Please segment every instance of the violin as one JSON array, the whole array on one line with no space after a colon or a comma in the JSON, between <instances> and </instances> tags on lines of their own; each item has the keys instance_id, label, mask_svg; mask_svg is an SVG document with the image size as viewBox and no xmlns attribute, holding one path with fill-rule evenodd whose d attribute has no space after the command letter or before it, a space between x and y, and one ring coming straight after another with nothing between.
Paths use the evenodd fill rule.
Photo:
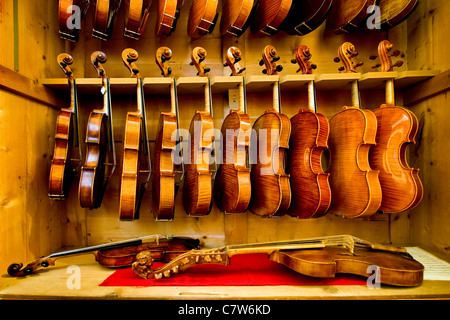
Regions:
<instances>
[{"instance_id":1,"label":"violin","mask_svg":"<svg viewBox=\"0 0 450 320\"><path fill-rule=\"evenodd\" d=\"M252 194L250 203L248 208L252 212L263 217L278 217L284 215L290 206L291 200L291 194L289 176L285 171L285 165L286 151L289 147L289 142L291 127L289 118L280 112L280 90L278 76L273 86L273 107L257 119L253 125L253 129L256 134L257 148L257 158L251 169L251 186ZM263 58L267 72L267 74L273 74L278 67L273 68L275 63L274 60L279 60L274 46L266 46L263 52Z\"/></svg>"},{"instance_id":2,"label":"violin","mask_svg":"<svg viewBox=\"0 0 450 320\"><path fill-rule=\"evenodd\" d=\"M331 202L331 191L329 183L329 174L325 173L321 165L321 156L324 150L328 148L329 124L326 116L317 112L314 79L308 83L308 108L301 108L297 114L291 118L291 125L292 129L290 138L287 171L290 176L290 182L292 194L292 200L291 205L287 213L292 216L303 219L320 217L326 214ZM310 74L316 65L310 63L311 55L310 49L306 45L301 45L296 49L294 62L298 63L303 74Z\"/></svg>"},{"instance_id":3,"label":"violin","mask_svg":"<svg viewBox=\"0 0 450 320\"><path fill-rule=\"evenodd\" d=\"M258 7L256 10L254 18L251 25L251 32L257 34L261 36L271 36L276 34L280 29L281 31L282 23L290 16L295 14L294 5L296 1L290 0L258 0Z\"/></svg>"},{"instance_id":4,"label":"violin","mask_svg":"<svg viewBox=\"0 0 450 320\"><path fill-rule=\"evenodd\" d=\"M194 39L198 39L205 35L212 33L215 27L218 16L217 8L218 4L218 0L193 0L190 10L187 29L188 36Z\"/></svg>"},{"instance_id":5,"label":"violin","mask_svg":"<svg viewBox=\"0 0 450 320\"><path fill-rule=\"evenodd\" d=\"M405 20L410 16L417 6L419 0L398 0L394 1L386 0L379 0L378 5L380 9L380 18L379 25L373 26L379 31L385 31L396 26Z\"/></svg>"},{"instance_id":6,"label":"violin","mask_svg":"<svg viewBox=\"0 0 450 320\"><path fill-rule=\"evenodd\" d=\"M158 11L157 16L155 33L157 37L162 36L169 36L175 31L177 22L180 15L180 11L183 4L184 4L184 0L158 0Z\"/></svg>"},{"instance_id":7,"label":"violin","mask_svg":"<svg viewBox=\"0 0 450 320\"><path fill-rule=\"evenodd\" d=\"M223 151L222 160L215 178L214 189L214 199L217 206L220 210L226 213L238 213L246 211L250 201L251 195L251 191L250 170L247 165L248 150L250 146L251 130L251 121L249 116L246 112L245 80L242 77L242 81L239 85L239 110L231 110L224 121L221 127ZM239 66L239 62L241 59L241 51L235 47L230 47L227 51L226 64L232 71L233 76L240 74L244 69Z\"/></svg>"},{"instance_id":8,"label":"violin","mask_svg":"<svg viewBox=\"0 0 450 320\"><path fill-rule=\"evenodd\" d=\"M119 216L119 220L133 220L139 216L140 205L150 177L151 170L150 149L148 144L148 140L144 90L143 89L143 82L135 62L138 58L138 54L136 50L128 48L122 51L122 60L131 73L131 77L137 79L137 110L132 112L127 112L124 138L122 171L120 189ZM143 172L143 177L140 176Z\"/></svg>"},{"instance_id":9,"label":"violin","mask_svg":"<svg viewBox=\"0 0 450 320\"><path fill-rule=\"evenodd\" d=\"M185 180L183 188L183 203L186 213L191 216L203 216L209 214L212 206L212 175L209 168L210 164L207 160L207 155L211 155L213 144L213 133L214 125L212 115L212 101L210 83L210 78L205 86L204 94L205 96L204 110L196 112L191 121L189 133L190 133L190 157L185 166ZM204 63L207 53L205 49L200 47L195 47L192 52L191 57L191 63L197 68L199 76L205 76L209 70Z\"/></svg>"},{"instance_id":10,"label":"violin","mask_svg":"<svg viewBox=\"0 0 450 320\"><path fill-rule=\"evenodd\" d=\"M133 239L115 242L55 253L49 255L35 260L29 263L24 268L22 263L15 263L10 265L7 271L10 276L21 277L29 275L34 273L41 268L46 268L50 266L54 266L57 259L66 258L71 256L89 253L93 253L97 262L102 266L116 268L130 266L136 259L136 255L143 251L149 250L152 254L155 260L168 262L177 256L190 250L198 249L200 245L200 241L196 239L181 237L172 237L156 235L152 235ZM144 240L152 240L149 242L144 242Z\"/></svg>"},{"instance_id":11,"label":"violin","mask_svg":"<svg viewBox=\"0 0 450 320\"><path fill-rule=\"evenodd\" d=\"M220 26L220 31L221 35L225 36L229 36L240 37L247 29L256 11L257 5L257 1L253 0L224 0L222 10L222 14Z\"/></svg>"},{"instance_id":12,"label":"violin","mask_svg":"<svg viewBox=\"0 0 450 320\"><path fill-rule=\"evenodd\" d=\"M381 186L378 177L380 171L371 169L369 162L369 152L371 147L375 145L375 140L377 132L377 118L371 110L361 108L358 84L358 79L351 83L352 91L352 106L345 106L342 111L331 118L330 123L329 149L331 157L328 170L332 197L330 211L338 215L350 218L371 216L376 213L380 206L382 198ZM350 42L345 42L338 50L339 58L335 59L336 62L343 61L345 73L356 72L356 68L363 64L354 60L357 55L355 47Z\"/></svg>"},{"instance_id":13,"label":"violin","mask_svg":"<svg viewBox=\"0 0 450 320\"><path fill-rule=\"evenodd\" d=\"M143 35L149 15L150 11L150 7L152 2L151 0L126 0L125 7L125 23L124 36L137 40Z\"/></svg>"},{"instance_id":14,"label":"violin","mask_svg":"<svg viewBox=\"0 0 450 320\"><path fill-rule=\"evenodd\" d=\"M195 265L202 264L216 264L229 265L232 256L240 254L259 253L267 254L269 259L284 265L301 274L313 277L330 278L339 273L353 274L363 276L368 278L372 276L372 267L376 265L376 281L385 284L399 286L419 286L423 281L424 266L409 255L405 249L392 246L374 243L348 235L338 235L326 237L263 243L232 245L211 249L192 250L180 255L159 269L152 269L153 260L151 251L142 251L136 257L136 261L131 265L134 273L144 279L161 279L170 277Z\"/></svg>"},{"instance_id":15,"label":"violin","mask_svg":"<svg viewBox=\"0 0 450 320\"><path fill-rule=\"evenodd\" d=\"M96 0L93 31L92 36L98 39L105 41L109 40L111 37L117 13L119 11L122 1L123 0Z\"/></svg>"},{"instance_id":16,"label":"violin","mask_svg":"<svg viewBox=\"0 0 450 320\"><path fill-rule=\"evenodd\" d=\"M282 30L286 31L287 34L292 35L305 35L317 29L326 19L330 11L333 1L331 0L306 0L302 1L294 1L293 4L295 13L285 20L282 25Z\"/></svg>"},{"instance_id":17,"label":"violin","mask_svg":"<svg viewBox=\"0 0 450 320\"><path fill-rule=\"evenodd\" d=\"M155 220L162 221L172 220L174 215L175 199L176 192L179 186L176 182L175 175L175 164L171 154L177 150L176 144L178 140L173 140L173 135L178 129L178 102L175 78L171 78L171 110L168 112L161 112L155 140L155 154L152 183L153 191L153 213ZM172 51L167 47L161 47L156 50L155 59L162 72L162 76L169 77L172 73L171 69L168 63L172 56Z\"/></svg>"},{"instance_id":18,"label":"violin","mask_svg":"<svg viewBox=\"0 0 450 320\"><path fill-rule=\"evenodd\" d=\"M78 104L76 82L72 72L69 66L73 63L73 59L69 54L63 53L57 56L57 62L67 77L70 91L70 107L61 109L57 117L54 149L49 178L49 197L53 199L64 199L68 197L71 186L78 170L81 159L81 155L79 146L78 127Z\"/></svg>"},{"instance_id":19,"label":"violin","mask_svg":"<svg viewBox=\"0 0 450 320\"><path fill-rule=\"evenodd\" d=\"M377 7L378 0L333 0L333 4L327 18L326 28L337 34L350 33L355 31L364 26L367 18L373 15Z\"/></svg>"},{"instance_id":20,"label":"violin","mask_svg":"<svg viewBox=\"0 0 450 320\"><path fill-rule=\"evenodd\" d=\"M59 0L59 33L61 38L65 40L69 40L75 42L79 41L79 30L75 24L72 20L73 18L74 6L77 6L79 10L79 23L83 20L88 10L90 4L90 0ZM69 26L74 26L70 28Z\"/></svg>"},{"instance_id":21,"label":"violin","mask_svg":"<svg viewBox=\"0 0 450 320\"><path fill-rule=\"evenodd\" d=\"M102 51L97 51L91 54L91 61L99 76L102 80L102 87L101 92L103 96L103 108L94 110L89 114L86 136L86 144L85 161L81 169L78 194L82 208L94 209L100 207L104 194L110 178L113 174L116 164L111 104L110 81L102 64L106 62L106 56Z\"/></svg>"},{"instance_id":22,"label":"violin","mask_svg":"<svg viewBox=\"0 0 450 320\"><path fill-rule=\"evenodd\" d=\"M376 145L371 148L369 155L370 166L375 170L380 170L379 178L382 190L382 201L379 210L388 213L396 213L412 209L419 204L423 196L423 187L419 175L419 169L413 169L408 165L407 156L407 151L408 145L415 143L415 138L419 128L419 123L416 115L409 110L395 105L394 78L389 78L386 83L386 103L381 105L378 109L374 110L378 125L376 139ZM378 56L381 61L383 71L388 72L393 71L394 66L400 65L400 62L393 64L391 60L391 56L397 56L400 52L392 50L393 46L388 40L382 40L378 47Z\"/></svg>"},{"instance_id":23,"label":"violin","mask_svg":"<svg viewBox=\"0 0 450 320\"><path fill-rule=\"evenodd\" d=\"M276 49L273 46L269 45L263 49L262 59L258 62L260 66L265 66L265 67L262 71L263 74L270 75L276 75L283 70L283 66L281 65L277 65L277 63L276 62L280 60L280 58L277 53Z\"/></svg>"}]
</instances>

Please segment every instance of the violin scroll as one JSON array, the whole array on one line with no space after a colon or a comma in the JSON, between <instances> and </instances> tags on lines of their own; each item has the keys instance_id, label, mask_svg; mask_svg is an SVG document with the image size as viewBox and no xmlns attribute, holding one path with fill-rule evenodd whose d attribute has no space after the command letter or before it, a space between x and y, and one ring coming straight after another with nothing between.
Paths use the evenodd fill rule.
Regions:
<instances>
[{"instance_id":1,"label":"violin scroll","mask_svg":"<svg viewBox=\"0 0 450 320\"><path fill-rule=\"evenodd\" d=\"M205 65L204 61L207 55L207 51L204 48L200 47L195 47L192 52L190 65L194 66L196 67L198 71L197 75L200 76L207 76L207 73L210 72L210 68Z\"/></svg>"},{"instance_id":2,"label":"violin scroll","mask_svg":"<svg viewBox=\"0 0 450 320\"><path fill-rule=\"evenodd\" d=\"M375 69L381 66L382 72L386 72L393 71L393 67L400 67L403 65L403 61L399 60L394 64L392 62L391 57L396 57L400 56L401 52L397 50L392 51L394 45L387 40L380 41L378 48L378 54L372 54L369 59L374 60L380 58L381 64L377 64L371 68Z\"/></svg>"},{"instance_id":3,"label":"violin scroll","mask_svg":"<svg viewBox=\"0 0 450 320\"><path fill-rule=\"evenodd\" d=\"M272 75L276 75L283 70L283 69L282 65L277 65L276 62L280 60L280 58L277 53L276 49L272 46L271 45L267 45L263 50L262 54L262 58L259 62L259 65L262 66L264 65L266 67L262 71L263 74Z\"/></svg>"},{"instance_id":4,"label":"violin scroll","mask_svg":"<svg viewBox=\"0 0 450 320\"><path fill-rule=\"evenodd\" d=\"M315 70L317 67L317 65L310 63L310 58L311 60L312 55L309 48L305 45L301 45L296 49L295 54L295 58L291 60L292 65L297 63L299 65L299 69L296 71L297 73L301 71L302 74L312 74L312 70Z\"/></svg>"},{"instance_id":5,"label":"violin scroll","mask_svg":"<svg viewBox=\"0 0 450 320\"><path fill-rule=\"evenodd\" d=\"M73 64L73 60L72 56L66 53L62 53L58 55L57 60L58 63L61 68L65 74L69 79L72 79L73 77L73 73L70 68L69 65Z\"/></svg>"},{"instance_id":6,"label":"violin scroll","mask_svg":"<svg viewBox=\"0 0 450 320\"><path fill-rule=\"evenodd\" d=\"M224 67L230 67L230 68L232 72L229 76L236 76L240 74L246 70L246 68L241 68L239 64L239 60L240 62L242 58L242 53L240 49L236 47L232 46L234 47L230 47L227 51L226 62L224 63Z\"/></svg>"},{"instance_id":7,"label":"violin scroll","mask_svg":"<svg viewBox=\"0 0 450 320\"><path fill-rule=\"evenodd\" d=\"M155 60L161 71L161 75L165 77L169 77L172 73L172 70L169 65L168 62L172 57L172 50L169 48L164 46L159 48L158 48L155 55Z\"/></svg>"},{"instance_id":8,"label":"violin scroll","mask_svg":"<svg viewBox=\"0 0 450 320\"><path fill-rule=\"evenodd\" d=\"M136 64L135 63L138 59L138 53L135 49L128 48L122 51L122 59L126 67L130 70L132 79L133 78L138 78L139 76L139 72L140 72Z\"/></svg>"},{"instance_id":9,"label":"violin scroll","mask_svg":"<svg viewBox=\"0 0 450 320\"><path fill-rule=\"evenodd\" d=\"M39 268L42 267L46 268L47 267L51 265L54 265L54 259L49 258L45 257L42 257L28 264L27 264L24 268L22 263L16 263L12 264L8 267L7 271L10 276L19 277L25 276L31 274Z\"/></svg>"},{"instance_id":10,"label":"violin scroll","mask_svg":"<svg viewBox=\"0 0 450 320\"><path fill-rule=\"evenodd\" d=\"M106 63L107 59L106 54L101 51L96 51L91 54L91 61L94 67L97 72L99 77L104 78L106 78L106 72L102 64Z\"/></svg>"},{"instance_id":11,"label":"violin scroll","mask_svg":"<svg viewBox=\"0 0 450 320\"><path fill-rule=\"evenodd\" d=\"M345 73L355 73L357 72L357 68L363 65L363 62L357 62L354 58L358 56L358 52L357 52L355 47L352 43L348 42L346 42L340 46L338 50L338 57L334 58L334 62L338 63L341 62L345 65L344 66L339 68L338 70Z\"/></svg>"}]
</instances>

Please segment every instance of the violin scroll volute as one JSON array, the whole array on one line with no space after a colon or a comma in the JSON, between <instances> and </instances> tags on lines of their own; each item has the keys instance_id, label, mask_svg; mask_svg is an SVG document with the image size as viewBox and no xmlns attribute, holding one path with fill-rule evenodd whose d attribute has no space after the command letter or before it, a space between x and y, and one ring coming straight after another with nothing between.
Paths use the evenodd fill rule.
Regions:
<instances>
[{"instance_id":1,"label":"violin scroll volute","mask_svg":"<svg viewBox=\"0 0 450 320\"><path fill-rule=\"evenodd\" d=\"M155 55L155 60L161 71L161 75L165 77L167 77L171 76L172 72L172 70L168 63L168 62L172 57L172 50L169 48L165 46L158 48Z\"/></svg>"},{"instance_id":2,"label":"violin scroll volute","mask_svg":"<svg viewBox=\"0 0 450 320\"><path fill-rule=\"evenodd\" d=\"M235 76L239 75L247 69L245 68L241 68L239 64L242 58L242 53L240 49L236 47L232 46L227 51L226 58L226 62L224 63L224 67L230 67L230 68L232 72L229 76Z\"/></svg>"},{"instance_id":3,"label":"violin scroll volute","mask_svg":"<svg viewBox=\"0 0 450 320\"><path fill-rule=\"evenodd\" d=\"M132 79L133 78L138 78L139 76L139 72L140 72L136 64L135 63L138 59L139 56L137 51L133 49L129 48L126 49L122 51L122 60L126 67L130 70Z\"/></svg>"},{"instance_id":4,"label":"violin scroll volute","mask_svg":"<svg viewBox=\"0 0 450 320\"><path fill-rule=\"evenodd\" d=\"M291 60L292 65L293 64L298 64L299 68L296 72L300 72L303 74L312 74L312 70L316 70L317 66L318 65L310 63L310 60L312 56L311 52L308 46L304 45L300 45L295 51L295 58Z\"/></svg>"},{"instance_id":5,"label":"violin scroll volute","mask_svg":"<svg viewBox=\"0 0 450 320\"><path fill-rule=\"evenodd\" d=\"M72 56L66 53L62 53L58 55L57 60L58 63L61 68L65 74L69 79L72 79L73 77L73 73L69 66L73 63L73 59Z\"/></svg>"},{"instance_id":6,"label":"violin scroll volute","mask_svg":"<svg viewBox=\"0 0 450 320\"><path fill-rule=\"evenodd\" d=\"M195 47L192 52L191 55L191 60L190 65L191 65L196 67L198 71L197 75L200 76L207 76L207 73L210 72L210 68L205 66L204 59L205 61L207 55L207 51L204 48L200 47Z\"/></svg>"},{"instance_id":7,"label":"violin scroll volute","mask_svg":"<svg viewBox=\"0 0 450 320\"><path fill-rule=\"evenodd\" d=\"M265 65L265 69L262 70L262 73L268 75L276 75L283 70L283 69L282 65L277 65L276 62L280 60L280 58L277 53L276 49L271 45L267 45L263 50L262 54L262 58L259 62L260 67L261 66Z\"/></svg>"},{"instance_id":8,"label":"violin scroll volute","mask_svg":"<svg viewBox=\"0 0 450 320\"><path fill-rule=\"evenodd\" d=\"M403 65L403 61L399 60L394 64L392 62L391 57L397 57L401 55L401 51L397 50L392 51L394 45L387 40L384 40L379 43L378 48L378 54L372 54L368 59L373 60L379 58L381 63L377 64L371 68L375 69L381 66L382 72L386 72L393 71L393 67L400 67Z\"/></svg>"},{"instance_id":9,"label":"violin scroll volute","mask_svg":"<svg viewBox=\"0 0 450 320\"><path fill-rule=\"evenodd\" d=\"M334 62L338 63L342 62L344 66L339 68L338 70L345 73L357 73L357 68L363 65L365 63L356 61L355 58L359 55L355 47L351 42L346 42L340 46L338 50L338 57L334 58Z\"/></svg>"},{"instance_id":10,"label":"violin scroll volute","mask_svg":"<svg viewBox=\"0 0 450 320\"><path fill-rule=\"evenodd\" d=\"M94 67L98 74L98 77L105 78L106 78L106 72L103 66L104 62L105 64L107 60L106 54L101 51L96 51L91 54L91 61Z\"/></svg>"}]
</instances>

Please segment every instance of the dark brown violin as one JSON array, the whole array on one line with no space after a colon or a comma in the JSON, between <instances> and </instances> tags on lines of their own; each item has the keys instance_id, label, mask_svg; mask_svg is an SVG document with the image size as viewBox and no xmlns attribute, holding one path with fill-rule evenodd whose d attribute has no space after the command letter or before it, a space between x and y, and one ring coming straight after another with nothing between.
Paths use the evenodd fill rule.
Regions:
<instances>
[{"instance_id":1,"label":"dark brown violin","mask_svg":"<svg viewBox=\"0 0 450 320\"><path fill-rule=\"evenodd\" d=\"M205 35L212 33L215 27L218 16L217 8L218 4L218 0L193 0L190 10L189 15L187 30L188 36L194 39L198 39Z\"/></svg>"},{"instance_id":2,"label":"dark brown violin","mask_svg":"<svg viewBox=\"0 0 450 320\"><path fill-rule=\"evenodd\" d=\"M171 108L169 112L161 112L159 120L155 142L155 154L152 181L153 201L153 213L155 220L162 221L172 220L174 215L175 198L179 185L176 180L175 168L176 168L173 158L173 154L177 149L178 135L173 139L178 129L178 102L175 77L171 80ZM167 47L161 47L156 50L155 58L156 62L160 68L164 77L169 77L172 73L168 63L172 56L172 51Z\"/></svg>"},{"instance_id":3,"label":"dark brown violin","mask_svg":"<svg viewBox=\"0 0 450 320\"><path fill-rule=\"evenodd\" d=\"M143 86L143 82L135 62L138 58L138 54L136 50L128 48L122 52L122 60L131 73L131 77L137 79L137 110L132 112L127 112L124 138L122 171L120 189L119 216L119 220L133 220L139 216L139 211L142 198L150 178L151 170L150 149L148 144L147 123L146 119L145 98Z\"/></svg>"},{"instance_id":4,"label":"dark brown violin","mask_svg":"<svg viewBox=\"0 0 450 320\"><path fill-rule=\"evenodd\" d=\"M314 80L308 82L308 108L303 108L299 110L298 114L291 118L291 131L289 155L288 160L287 171L290 176L290 182L292 194L292 200L291 205L287 213L292 216L304 219L309 218L316 218L325 215L331 203L331 192L329 184L329 175L323 171L321 164L321 156L324 150L328 148L329 124L327 118L323 115L316 112L316 100ZM298 63L303 74L309 74L315 65L310 64L311 54L310 49L306 46L302 45L295 51L295 62Z\"/></svg>"},{"instance_id":5,"label":"dark brown violin","mask_svg":"<svg viewBox=\"0 0 450 320\"><path fill-rule=\"evenodd\" d=\"M214 125L212 115L212 101L210 83L210 78L205 86L205 95L204 110L196 112L191 121L189 133L190 133L190 157L188 161L184 163L185 167L185 178L183 190L183 202L184 208L187 214L193 216L203 216L209 214L212 206L212 175L210 168L209 157L213 148L213 133ZM199 76L205 76L209 69L205 66L206 50L200 47L195 47L192 52L192 64L197 68Z\"/></svg>"},{"instance_id":6,"label":"dark brown violin","mask_svg":"<svg viewBox=\"0 0 450 320\"><path fill-rule=\"evenodd\" d=\"M376 5L379 0L333 0L333 4L331 9L327 18L327 28L335 33L335 34L350 33L363 27L368 17L374 14L377 7Z\"/></svg>"},{"instance_id":7,"label":"dark brown violin","mask_svg":"<svg viewBox=\"0 0 450 320\"><path fill-rule=\"evenodd\" d=\"M78 108L76 84L73 74L69 66L74 62L70 55L64 53L59 55L57 59L58 63L67 77L70 90L70 107L61 109L57 117L54 150L51 165L49 179L49 197L53 199L64 199L68 197L69 191L78 169L81 159L81 151L79 147L78 118Z\"/></svg>"},{"instance_id":8,"label":"dark brown violin","mask_svg":"<svg viewBox=\"0 0 450 320\"><path fill-rule=\"evenodd\" d=\"M82 21L86 14L90 4L90 0L59 0L59 34L62 39L77 42L79 39L79 30L80 26L76 25ZM74 20L75 16L78 20Z\"/></svg>"},{"instance_id":9,"label":"dark brown violin","mask_svg":"<svg viewBox=\"0 0 450 320\"><path fill-rule=\"evenodd\" d=\"M96 51L91 56L91 61L99 76L102 80L102 87L101 92L103 96L103 108L94 110L90 113L87 127L85 161L81 169L79 185L79 196L81 207L92 209L100 207L108 182L114 171L116 164L111 103L110 83L102 64L106 62L106 55L100 51Z\"/></svg>"},{"instance_id":10,"label":"dark brown violin","mask_svg":"<svg viewBox=\"0 0 450 320\"><path fill-rule=\"evenodd\" d=\"M381 188L378 176L379 172L371 168L369 162L369 152L371 147L375 145L375 140L377 132L377 120L375 115L371 110L361 108L358 84L358 79L352 82L352 106L346 106L330 120L330 134L328 142L331 158L328 169L332 198L330 212L342 216L350 218L371 216L378 211L382 198ZM356 72L356 67L362 65L353 59L358 55L355 48L350 42L345 42L338 50L339 58L334 60L343 62L345 72Z\"/></svg>"},{"instance_id":11,"label":"dark brown violin","mask_svg":"<svg viewBox=\"0 0 450 320\"><path fill-rule=\"evenodd\" d=\"M289 179L289 175L285 173L285 155L289 145L291 126L289 118L285 115L280 113L280 92L278 76L273 85L273 107L257 119L253 125L253 129L256 133L257 149L257 158L251 169L251 186L252 194L250 203L248 208L251 212L264 217L278 217L284 215L290 206L291 200L291 193ZM281 66L275 66L275 60L279 60L274 46L267 46L263 51L263 60L267 71L266 73L270 75L275 73L279 70Z\"/></svg>"},{"instance_id":12,"label":"dark brown violin","mask_svg":"<svg viewBox=\"0 0 450 320\"><path fill-rule=\"evenodd\" d=\"M399 248L389 245L373 243L348 235L339 235L319 238L262 243L231 245L212 249L192 250L180 255L159 269L151 269L153 261L151 251L142 251L136 257L136 261L131 265L135 274L145 279L158 279L167 278L198 264L216 264L229 265L231 257L238 254L261 253L267 254L269 259L282 264L297 272L308 276L324 278L332 278L339 273L354 274L374 279L377 283L400 286L419 286L423 281L424 266L409 256L404 248Z\"/></svg>"},{"instance_id":13,"label":"dark brown violin","mask_svg":"<svg viewBox=\"0 0 450 320\"><path fill-rule=\"evenodd\" d=\"M143 251L149 250L155 258L155 260L168 262L177 256L190 250L198 249L200 245L200 240L181 237L170 237L166 236L152 235L128 240L115 242L55 253L46 256L29 263L24 267L22 263L15 263L10 265L7 270L9 275L16 277L21 277L29 275L36 272L39 268L46 268L50 266L54 266L57 259L65 258L76 255L93 253L97 262L104 267L111 267L116 268L130 266L135 260L137 254ZM146 240L151 240L148 242L143 242Z\"/></svg>"},{"instance_id":14,"label":"dark brown violin","mask_svg":"<svg viewBox=\"0 0 450 320\"><path fill-rule=\"evenodd\" d=\"M92 36L105 41L109 40L112 34L115 21L118 10L119 11L122 1L123 0L96 0L93 31Z\"/></svg>"},{"instance_id":15,"label":"dark brown violin","mask_svg":"<svg viewBox=\"0 0 450 320\"><path fill-rule=\"evenodd\" d=\"M220 210L226 213L236 213L245 212L250 202L251 193L250 170L247 165L248 150L250 146L251 130L251 121L249 116L246 112L245 81L242 77L242 81L239 85L239 109L230 111L229 115L225 118L221 129L222 135L222 145L223 147L222 160L216 175L214 185L214 195L215 203ZM241 58L241 53L239 49L235 47L230 47L227 52L226 65L230 67L232 71L232 75L235 76L245 70L238 65Z\"/></svg>"},{"instance_id":16,"label":"dark brown violin","mask_svg":"<svg viewBox=\"0 0 450 320\"><path fill-rule=\"evenodd\" d=\"M401 212L412 209L419 204L423 196L423 187L419 175L419 169L413 169L408 165L407 156L407 146L415 143L415 138L419 128L419 123L415 114L409 110L395 105L394 78L386 80L386 103L381 105L378 109L374 110L377 120L378 125L376 139L376 145L371 148L369 156L370 164L373 169L380 171L379 178L382 190L382 201L379 210L388 213L394 213ZM391 56L396 56L400 53L397 51L392 51L393 46L389 41L385 40L378 45L378 56L381 60L382 70L385 72L393 71L393 67L401 63L392 64Z\"/></svg>"},{"instance_id":17,"label":"dark brown violin","mask_svg":"<svg viewBox=\"0 0 450 320\"><path fill-rule=\"evenodd\" d=\"M150 7L152 2L151 0L126 0L125 7L125 25L124 36L137 40L143 35L149 15L150 11Z\"/></svg>"}]
</instances>

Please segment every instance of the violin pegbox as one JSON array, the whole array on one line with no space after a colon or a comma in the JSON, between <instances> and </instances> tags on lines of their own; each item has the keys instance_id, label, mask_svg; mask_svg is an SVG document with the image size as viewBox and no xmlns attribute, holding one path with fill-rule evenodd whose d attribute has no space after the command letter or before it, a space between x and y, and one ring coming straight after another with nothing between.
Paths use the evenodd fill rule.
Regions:
<instances>
[{"instance_id":1,"label":"violin pegbox","mask_svg":"<svg viewBox=\"0 0 450 320\"><path fill-rule=\"evenodd\" d=\"M128 69L130 70L132 79L133 78L138 78L139 76L139 72L140 72L136 64L135 63L138 59L138 53L135 49L128 48L122 51L122 58L123 62Z\"/></svg>"},{"instance_id":2,"label":"violin pegbox","mask_svg":"<svg viewBox=\"0 0 450 320\"><path fill-rule=\"evenodd\" d=\"M400 67L403 65L403 61L399 60L394 64L392 62L391 57L398 57L402 53L398 50L392 50L394 46L388 40L384 40L379 43L378 48L378 54L372 54L368 59L373 60L380 58L381 64L377 64L371 68L375 69L381 66L382 72L386 72L393 71L393 67Z\"/></svg>"},{"instance_id":3,"label":"violin pegbox","mask_svg":"<svg viewBox=\"0 0 450 320\"><path fill-rule=\"evenodd\" d=\"M96 51L91 54L91 61L94 67L97 72L99 77L104 78L106 77L106 72L103 66L104 62L105 64L107 60L106 54L101 51Z\"/></svg>"},{"instance_id":4,"label":"violin pegbox","mask_svg":"<svg viewBox=\"0 0 450 320\"><path fill-rule=\"evenodd\" d=\"M295 58L291 60L292 65L297 63L299 65L299 69L296 71L297 73L301 71L302 74L312 74L312 70L316 69L318 65L312 64L310 62L310 58L311 60L312 55L309 48L305 45L300 45L295 51Z\"/></svg>"},{"instance_id":5,"label":"violin pegbox","mask_svg":"<svg viewBox=\"0 0 450 320\"><path fill-rule=\"evenodd\" d=\"M350 73L357 73L357 68L363 65L363 62L359 62L355 61L355 57L359 56L357 51L355 47L352 43L348 42L346 42L340 46L338 50L338 56L333 61L337 63L341 62L345 65L344 66L337 69L341 72Z\"/></svg>"},{"instance_id":6,"label":"violin pegbox","mask_svg":"<svg viewBox=\"0 0 450 320\"><path fill-rule=\"evenodd\" d=\"M262 66L264 65L266 67L262 71L263 74L272 75L276 75L283 70L283 69L282 65L277 65L276 62L280 60L280 58L277 53L276 49L271 45L267 45L263 50L262 54L262 58L259 62L259 65Z\"/></svg>"},{"instance_id":7,"label":"violin pegbox","mask_svg":"<svg viewBox=\"0 0 450 320\"><path fill-rule=\"evenodd\" d=\"M69 65L73 64L73 60L72 56L66 53L62 53L58 55L57 60L58 63L61 68L65 74L69 79L73 78L73 73L70 68Z\"/></svg>"},{"instance_id":8,"label":"violin pegbox","mask_svg":"<svg viewBox=\"0 0 450 320\"><path fill-rule=\"evenodd\" d=\"M241 68L239 62L242 58L242 53L240 49L239 48L232 46L234 47L231 47L227 50L226 61L224 64L224 68L225 67L229 66L232 72L229 76L237 76L244 72L246 68Z\"/></svg>"},{"instance_id":9,"label":"violin pegbox","mask_svg":"<svg viewBox=\"0 0 450 320\"><path fill-rule=\"evenodd\" d=\"M192 52L190 65L194 66L196 67L198 71L197 76L205 77L210 70L210 68L205 65L204 61L207 55L207 51L204 48L200 47L195 47Z\"/></svg>"},{"instance_id":10,"label":"violin pegbox","mask_svg":"<svg viewBox=\"0 0 450 320\"><path fill-rule=\"evenodd\" d=\"M171 76L172 72L172 70L169 65L168 62L172 57L172 52L170 48L164 46L159 48L158 48L155 54L155 60L161 71L161 75L165 77L167 77Z\"/></svg>"}]
</instances>

